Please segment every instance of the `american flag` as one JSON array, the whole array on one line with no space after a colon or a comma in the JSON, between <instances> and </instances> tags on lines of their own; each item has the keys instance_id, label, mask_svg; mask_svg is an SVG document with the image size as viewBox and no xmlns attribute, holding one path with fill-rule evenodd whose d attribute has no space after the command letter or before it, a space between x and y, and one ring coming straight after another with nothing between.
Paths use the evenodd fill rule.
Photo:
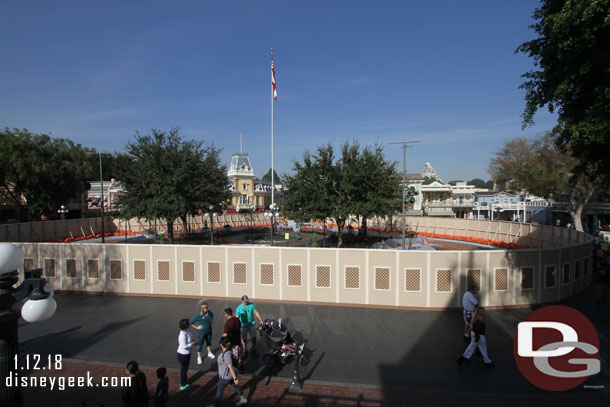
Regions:
<instances>
[{"instance_id":1,"label":"american flag","mask_svg":"<svg viewBox=\"0 0 610 407\"><path fill-rule=\"evenodd\" d=\"M273 89L273 95L275 100L277 100L277 91L275 77L275 72L273 60L271 62L271 78Z\"/></svg>"}]
</instances>

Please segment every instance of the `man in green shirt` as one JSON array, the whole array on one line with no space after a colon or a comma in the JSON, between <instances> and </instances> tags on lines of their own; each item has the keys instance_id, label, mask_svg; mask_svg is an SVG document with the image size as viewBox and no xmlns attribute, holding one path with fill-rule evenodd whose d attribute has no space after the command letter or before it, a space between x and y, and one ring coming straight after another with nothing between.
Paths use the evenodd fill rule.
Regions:
<instances>
[{"instance_id":1,"label":"man in green shirt","mask_svg":"<svg viewBox=\"0 0 610 407\"><path fill-rule=\"evenodd\" d=\"M252 345L251 349L253 357L258 355L256 348L256 340L255 317L262 326L263 322L262 318L255 305L249 302L249 298L246 294L241 297L242 302L236 309L235 315L241 321L241 334L242 344L244 351L246 357L247 353L247 348L246 346L248 334L252 337Z\"/></svg>"}]
</instances>

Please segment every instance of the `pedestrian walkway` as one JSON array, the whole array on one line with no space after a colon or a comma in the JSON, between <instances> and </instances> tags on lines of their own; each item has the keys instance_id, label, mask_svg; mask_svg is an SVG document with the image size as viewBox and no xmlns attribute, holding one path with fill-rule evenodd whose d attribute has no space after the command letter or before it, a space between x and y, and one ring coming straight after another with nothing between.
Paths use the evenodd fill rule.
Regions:
<instances>
[{"instance_id":1,"label":"pedestrian walkway","mask_svg":"<svg viewBox=\"0 0 610 407\"><path fill-rule=\"evenodd\" d=\"M268 406L336 406L465 405L474 398L498 407L518 401L520 405L551 406L573 405L578 399L593 407L603 397L610 397L610 366L608 354L610 335L609 305L594 307L594 295L589 292L566 302L587 315L597 327L601 343L601 372L584 383L597 389L581 387L561 394L553 394L537 389L524 379L514 363L512 345L517 326L532 310L520 309L488 311L487 334L490 356L496 364L496 369L487 369L476 358L460 368L455 361L465 348L462 338L463 323L459 311L415 311L352 307L269 303L253 300L264 318L282 318L296 339L305 341L308 364L302 367L303 392L295 395L287 392L293 373L293 365L279 366L272 370L263 368L259 357L247 360L244 387L252 405ZM28 354L61 355L66 362L66 369L105 376L124 376L124 366L128 360L137 360L145 370L151 390L156 383L155 369L163 365L169 369L172 405L199 406L211 402L215 391L214 366L209 358L200 366L192 358L189 374L193 379L193 389L176 393L178 380L176 354L179 319L192 317L197 311L197 299L93 295L57 293L58 310L51 320L36 324L20 323L19 336ZM97 388L48 392L41 389L26 391L28 405L76 405L83 401L90 407L117 405L120 389ZM214 345L222 332L222 310L228 306L235 307L239 304L235 301L209 300L210 308L216 315L213 326ZM259 340L259 352L265 352L264 341ZM48 370L41 374L60 374ZM238 400L229 398L227 406Z\"/></svg>"},{"instance_id":2,"label":"pedestrian walkway","mask_svg":"<svg viewBox=\"0 0 610 407\"><path fill-rule=\"evenodd\" d=\"M570 396L559 399L536 397L523 398L517 395L509 396L408 391L403 389L384 389L377 386L356 385L311 381L304 383L301 393L289 391L291 381L283 378L248 377L243 381L242 386L251 406L280 407L335 407L342 406L373 407L414 406L472 406L474 398L477 405L500 407L514 407L516 403L521 407L573 407L578 397ZM73 406L83 407L120 406L121 390L116 388L94 388L73 388L62 391L37 388L24 390L24 405L40 407ZM216 374L198 372L191 377L191 388L185 391L179 391L179 369L169 369L170 395L167 407L206 406L213 402L218 381ZM94 362L70 360L65 362L61 373L64 377L75 376L87 376L88 371L93 378L95 385L100 377L115 377L124 376L124 365L110 364L102 364ZM140 369L145 373L150 395L154 394L157 381L154 368L144 368ZM229 386L224 394L223 406L233 406L239 399ZM604 405L605 400L600 397L588 397L588 406ZM42 372L37 372L35 376L42 376Z\"/></svg>"}]
</instances>

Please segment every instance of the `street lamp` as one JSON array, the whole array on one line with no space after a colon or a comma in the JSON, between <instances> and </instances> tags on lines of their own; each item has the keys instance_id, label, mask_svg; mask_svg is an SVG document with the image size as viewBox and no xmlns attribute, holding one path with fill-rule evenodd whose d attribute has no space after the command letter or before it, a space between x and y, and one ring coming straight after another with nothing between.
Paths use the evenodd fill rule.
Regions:
<instances>
[{"instance_id":1,"label":"street lamp","mask_svg":"<svg viewBox=\"0 0 610 407\"><path fill-rule=\"evenodd\" d=\"M401 144L403 148L403 157L402 192L402 248L404 251L406 244L405 234L406 218L405 202L406 198L406 148L411 146L407 145L413 143L421 142L423 140L415 140L411 141L389 143L392 144Z\"/></svg>"},{"instance_id":2,"label":"street lamp","mask_svg":"<svg viewBox=\"0 0 610 407\"><path fill-rule=\"evenodd\" d=\"M280 214L280 209L278 205L274 203L273 203L269 206L269 210L265 212L264 216L269 217L271 217L271 244L273 247L274 241L273 242L274 233L274 221L276 216Z\"/></svg>"},{"instance_id":3,"label":"street lamp","mask_svg":"<svg viewBox=\"0 0 610 407\"><path fill-rule=\"evenodd\" d=\"M215 212L214 211L214 205L209 205L208 210L205 214L204 216L209 217L210 219L210 231L211 245L215 244L214 243L213 234L213 219L219 214Z\"/></svg>"},{"instance_id":4,"label":"street lamp","mask_svg":"<svg viewBox=\"0 0 610 407\"><path fill-rule=\"evenodd\" d=\"M11 377L16 378L17 371L18 339L18 325L19 313L11 308L14 304L28 297L21 310L21 317L28 322L39 322L54 316L57 305L53 297L52 289L46 284L46 280L41 277L42 269L35 269L24 272L24 280L17 288L12 287L19 279L17 270L23 262L24 254L20 248L12 244L2 243L0 247L0 377L4 378ZM19 407L23 405L23 397L19 386L7 387L4 379L0 385L0 405L10 407Z\"/></svg>"},{"instance_id":5,"label":"street lamp","mask_svg":"<svg viewBox=\"0 0 610 407\"><path fill-rule=\"evenodd\" d=\"M57 212L60 214L62 220L65 220L65 214L69 212L69 210L63 205L61 205Z\"/></svg>"}]
</instances>

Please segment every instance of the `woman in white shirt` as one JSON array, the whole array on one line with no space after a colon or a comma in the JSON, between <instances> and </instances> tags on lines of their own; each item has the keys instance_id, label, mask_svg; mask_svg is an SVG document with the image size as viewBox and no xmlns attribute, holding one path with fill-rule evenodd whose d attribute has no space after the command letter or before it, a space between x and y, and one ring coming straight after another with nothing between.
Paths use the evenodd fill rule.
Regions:
<instances>
[{"instance_id":1,"label":"woman in white shirt","mask_svg":"<svg viewBox=\"0 0 610 407\"><path fill-rule=\"evenodd\" d=\"M187 375L190 359L192 346L198 342L193 339L191 335L188 331L190 324L188 319L183 319L179 321L180 332L178 338L179 345L177 351L177 357L180 364L180 390L184 390L190 387L187 381Z\"/></svg>"}]
</instances>

